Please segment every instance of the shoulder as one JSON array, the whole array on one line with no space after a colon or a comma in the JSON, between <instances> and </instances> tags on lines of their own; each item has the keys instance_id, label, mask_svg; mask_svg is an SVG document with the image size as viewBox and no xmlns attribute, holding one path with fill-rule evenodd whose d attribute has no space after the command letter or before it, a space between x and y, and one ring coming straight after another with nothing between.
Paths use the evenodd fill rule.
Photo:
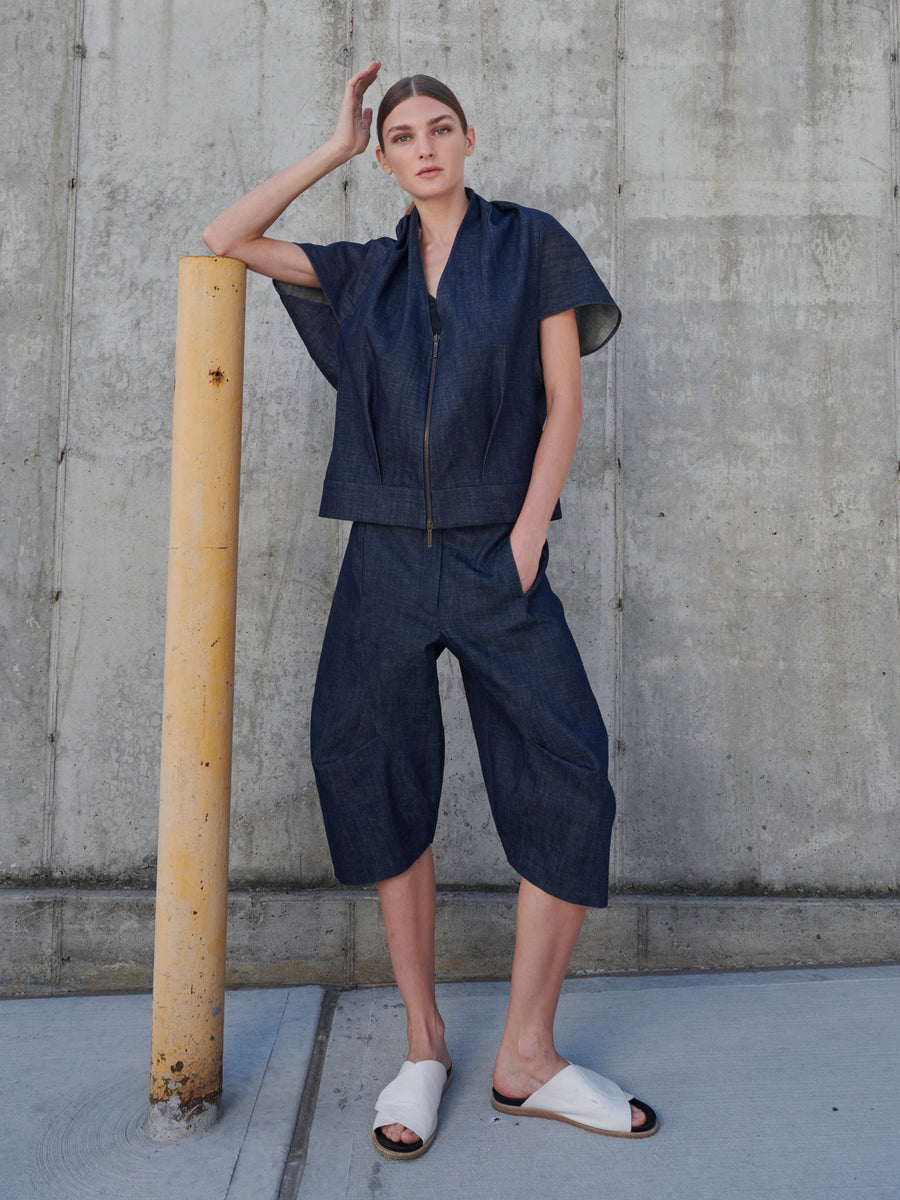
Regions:
<instances>
[{"instance_id":1,"label":"shoulder","mask_svg":"<svg viewBox=\"0 0 900 1200\"><path fill-rule=\"evenodd\" d=\"M570 247L577 244L572 236L555 217L544 211L507 200L494 200L485 202L489 226L505 240L517 241L522 249L527 247L542 255L559 247Z\"/></svg>"},{"instance_id":2,"label":"shoulder","mask_svg":"<svg viewBox=\"0 0 900 1200\"><path fill-rule=\"evenodd\" d=\"M492 200L486 204L492 212L492 219L497 222L511 224L539 235L546 231L563 230L563 226L549 213L508 200Z\"/></svg>"}]
</instances>

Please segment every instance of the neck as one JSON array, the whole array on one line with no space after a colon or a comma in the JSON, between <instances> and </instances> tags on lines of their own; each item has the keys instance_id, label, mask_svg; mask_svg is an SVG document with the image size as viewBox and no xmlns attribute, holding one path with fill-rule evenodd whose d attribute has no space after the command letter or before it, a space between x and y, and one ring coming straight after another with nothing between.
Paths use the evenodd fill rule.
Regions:
<instances>
[{"instance_id":1,"label":"neck","mask_svg":"<svg viewBox=\"0 0 900 1200\"><path fill-rule=\"evenodd\" d=\"M428 246L452 243L468 209L469 200L462 188L451 197L439 197L429 200L416 200L415 204L419 217L421 242Z\"/></svg>"}]
</instances>

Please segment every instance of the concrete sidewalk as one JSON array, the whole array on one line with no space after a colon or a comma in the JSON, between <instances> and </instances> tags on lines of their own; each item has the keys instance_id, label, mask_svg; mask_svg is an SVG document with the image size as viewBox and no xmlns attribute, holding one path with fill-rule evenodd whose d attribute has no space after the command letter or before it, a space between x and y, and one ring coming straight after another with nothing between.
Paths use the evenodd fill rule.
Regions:
<instances>
[{"instance_id":1,"label":"concrete sidewalk","mask_svg":"<svg viewBox=\"0 0 900 1200\"><path fill-rule=\"evenodd\" d=\"M557 1020L557 1043L565 1055L612 1077L658 1108L662 1127L655 1137L637 1142L596 1136L558 1123L501 1116L490 1108L490 1071L505 1012L506 984L451 984L438 988L455 1062L455 1079L444 1100L437 1140L427 1155L411 1163L391 1163L375 1153L370 1140L373 1100L404 1056L402 1009L395 988L336 993L313 987L230 992L226 1008L224 1117L208 1135L177 1144L154 1144L143 1131L149 1066L150 999L142 995L1 1001L0 1024L4 1086L0 1098L3 1157L0 1197L18 1200L145 1200L157 1194L171 1200L331 1200L509 1197L518 1200L582 1200L587 1195L626 1195L654 1200L854 1200L892 1200L900 1194L900 965L693 975L607 977L567 982Z\"/></svg>"}]
</instances>

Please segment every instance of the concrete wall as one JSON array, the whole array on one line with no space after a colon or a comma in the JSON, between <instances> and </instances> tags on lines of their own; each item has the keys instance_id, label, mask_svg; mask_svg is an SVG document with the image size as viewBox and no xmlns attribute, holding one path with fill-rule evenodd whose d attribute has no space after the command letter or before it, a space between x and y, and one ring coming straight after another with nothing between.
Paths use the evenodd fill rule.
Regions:
<instances>
[{"instance_id":1,"label":"concrete wall","mask_svg":"<svg viewBox=\"0 0 900 1200\"><path fill-rule=\"evenodd\" d=\"M587 970L896 957L900 664L896 341L897 0L787 0L775 7L736 0L678 7L655 0L557 0L520 7L467 0L217 4L13 3L0 23L4 54L0 295L0 707L0 919L6 987L145 986L151 931L147 888L154 880L177 257L203 252L200 229L229 199L327 137L347 73L380 56L386 82L418 69L454 85L479 136L469 180L478 191L552 210L579 238L625 308L626 322L611 347L585 363L586 423L552 544L552 570L613 735L620 814L613 851L618 903L589 922L576 967ZM235 898L234 979L380 978L384 960L368 894L334 888L308 758L308 711L318 650L346 530L316 517L333 403L265 280L249 284L231 863ZM440 674L448 726L447 784L435 852L447 899L440 954L446 975L503 969L511 875L491 826L455 663L446 660ZM368 153L321 183L281 220L281 235L325 241L391 232L405 202ZM460 933L487 912L483 960L459 951Z\"/></svg>"}]
</instances>

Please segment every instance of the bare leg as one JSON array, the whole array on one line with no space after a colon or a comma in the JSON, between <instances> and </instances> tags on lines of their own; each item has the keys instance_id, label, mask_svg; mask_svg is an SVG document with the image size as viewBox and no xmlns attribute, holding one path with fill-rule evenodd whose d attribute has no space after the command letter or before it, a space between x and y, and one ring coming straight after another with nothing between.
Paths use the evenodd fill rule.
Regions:
<instances>
[{"instance_id":1,"label":"bare leg","mask_svg":"<svg viewBox=\"0 0 900 1200\"><path fill-rule=\"evenodd\" d=\"M513 1098L526 1098L564 1068L568 1062L555 1051L553 1025L563 980L583 923L586 909L551 896L523 879L519 889L516 938L507 1021L494 1069L493 1084L498 1091ZM632 1127L637 1128L646 1122L646 1116L632 1105Z\"/></svg>"},{"instance_id":2,"label":"bare leg","mask_svg":"<svg viewBox=\"0 0 900 1200\"><path fill-rule=\"evenodd\" d=\"M394 974L406 1011L409 1048L408 1061L437 1060L449 1069L451 1061L444 1037L444 1024L436 1005L434 938L435 910L435 876L431 847L404 873L379 883L378 889ZM384 1133L392 1140L410 1144L418 1140L418 1135L400 1125L384 1126Z\"/></svg>"}]
</instances>

